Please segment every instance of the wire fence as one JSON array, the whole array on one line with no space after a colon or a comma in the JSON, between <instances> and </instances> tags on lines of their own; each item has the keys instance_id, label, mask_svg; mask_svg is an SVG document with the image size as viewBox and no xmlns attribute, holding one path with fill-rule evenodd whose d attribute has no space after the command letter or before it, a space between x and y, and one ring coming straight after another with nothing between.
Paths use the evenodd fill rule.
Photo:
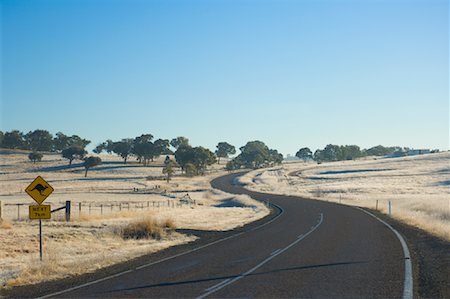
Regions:
<instances>
[{"instance_id":1,"label":"wire fence","mask_svg":"<svg viewBox=\"0 0 450 299\"><path fill-rule=\"evenodd\" d=\"M179 198L169 195L167 200L120 201L110 202L86 201L82 201L78 202L74 201L69 201L68 207L66 202L50 202L52 209L63 210L69 211L69 219L90 215L96 215L100 216L105 215L129 211L134 212L150 210L156 210L164 208L169 208L173 209L178 208L193 208L199 204L187 194ZM17 203L2 203L0 200L0 219L14 221L24 221L29 220L28 207L33 204ZM55 211L52 215L52 220L61 220L68 219L64 212L59 213Z\"/></svg>"}]
</instances>

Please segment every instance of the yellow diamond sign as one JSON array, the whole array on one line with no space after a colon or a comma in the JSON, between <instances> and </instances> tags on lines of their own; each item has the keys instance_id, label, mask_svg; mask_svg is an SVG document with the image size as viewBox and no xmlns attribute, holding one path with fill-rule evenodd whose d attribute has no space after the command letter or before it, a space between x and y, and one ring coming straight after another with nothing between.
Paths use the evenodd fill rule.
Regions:
<instances>
[{"instance_id":1,"label":"yellow diamond sign","mask_svg":"<svg viewBox=\"0 0 450 299\"><path fill-rule=\"evenodd\" d=\"M29 195L40 205L54 190L42 177L38 176L25 190L28 195Z\"/></svg>"}]
</instances>

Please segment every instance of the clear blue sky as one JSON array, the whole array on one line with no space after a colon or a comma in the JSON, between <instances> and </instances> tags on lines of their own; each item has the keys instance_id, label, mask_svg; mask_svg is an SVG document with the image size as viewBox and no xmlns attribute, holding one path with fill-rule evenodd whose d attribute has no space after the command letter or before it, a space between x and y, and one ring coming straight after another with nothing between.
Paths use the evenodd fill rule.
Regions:
<instances>
[{"instance_id":1,"label":"clear blue sky","mask_svg":"<svg viewBox=\"0 0 450 299\"><path fill-rule=\"evenodd\" d=\"M447 0L317 0L303 1L211 0L207 1L69 0L0 0L2 12L1 95L1 131L16 129L26 132L37 129L76 134L91 140L94 146L107 139L117 140L150 132L157 138L188 137L193 145L201 145L214 149L217 142L226 141L238 147L251 140L260 140L284 154L294 154L301 147L322 148L327 144L356 144L366 148L380 144L408 146L418 148L449 149L449 6Z\"/></svg>"}]
</instances>

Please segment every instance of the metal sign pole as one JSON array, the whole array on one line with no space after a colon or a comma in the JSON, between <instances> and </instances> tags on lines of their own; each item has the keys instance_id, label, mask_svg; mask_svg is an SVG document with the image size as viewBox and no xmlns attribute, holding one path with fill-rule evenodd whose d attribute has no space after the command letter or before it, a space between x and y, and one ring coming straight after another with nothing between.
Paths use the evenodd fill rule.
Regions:
<instances>
[{"instance_id":1,"label":"metal sign pole","mask_svg":"<svg viewBox=\"0 0 450 299\"><path fill-rule=\"evenodd\" d=\"M42 241L42 221L43 220L39 219L39 231L40 247L40 261L42 261L43 254Z\"/></svg>"}]
</instances>

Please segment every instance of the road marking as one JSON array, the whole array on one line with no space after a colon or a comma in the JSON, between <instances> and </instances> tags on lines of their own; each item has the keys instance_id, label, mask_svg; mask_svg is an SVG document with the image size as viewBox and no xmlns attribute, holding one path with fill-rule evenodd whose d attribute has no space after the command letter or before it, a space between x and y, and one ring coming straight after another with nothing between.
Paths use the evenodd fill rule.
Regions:
<instances>
[{"instance_id":1,"label":"road marking","mask_svg":"<svg viewBox=\"0 0 450 299\"><path fill-rule=\"evenodd\" d=\"M273 255L279 252L281 249L278 249L274 251L269 255Z\"/></svg>"},{"instance_id":2,"label":"road marking","mask_svg":"<svg viewBox=\"0 0 450 299\"><path fill-rule=\"evenodd\" d=\"M386 226L392 231L393 231L396 236L399 240L402 246L404 256L405 266L404 288L403 291L403 299L413 299L413 286L412 267L411 258L409 250L407 245L404 239L399 232L392 227L392 226L373 214L359 207L356 208L360 210L373 217L382 223Z\"/></svg>"},{"instance_id":3,"label":"road marking","mask_svg":"<svg viewBox=\"0 0 450 299\"><path fill-rule=\"evenodd\" d=\"M297 237L300 238L304 237L303 236L303 234L301 234Z\"/></svg>"},{"instance_id":4,"label":"road marking","mask_svg":"<svg viewBox=\"0 0 450 299\"><path fill-rule=\"evenodd\" d=\"M228 279L227 279L207 289L205 289L205 291L209 291L218 287L230 281L232 279L230 278Z\"/></svg>"},{"instance_id":5,"label":"road marking","mask_svg":"<svg viewBox=\"0 0 450 299\"><path fill-rule=\"evenodd\" d=\"M215 286L209 288L205 290L207 292L195 299L202 299L222 289L227 286L228 286L250 274L277 256L281 254L287 250L301 241L313 232L320 226L323 221L323 213L320 214L320 219L317 225L315 226L309 231L300 238L297 239L293 242L284 248L279 250L276 254L273 253L267 258L263 261L251 269L244 273L227 282L223 282Z\"/></svg>"},{"instance_id":6,"label":"road marking","mask_svg":"<svg viewBox=\"0 0 450 299\"><path fill-rule=\"evenodd\" d=\"M89 286L117 277L148 267L185 255L216 244L239 236L245 233L250 232L263 227L273 222L277 219L284 214L284 210L279 206L274 204L270 204L280 209L280 213L275 217L269 221L265 223L250 230L238 233L234 235L229 236L201 246L163 259L157 261L142 265L133 269L121 272L99 279L89 282L73 287L37 298L37 299L41 299L48 298L56 296Z\"/></svg>"}]
</instances>

